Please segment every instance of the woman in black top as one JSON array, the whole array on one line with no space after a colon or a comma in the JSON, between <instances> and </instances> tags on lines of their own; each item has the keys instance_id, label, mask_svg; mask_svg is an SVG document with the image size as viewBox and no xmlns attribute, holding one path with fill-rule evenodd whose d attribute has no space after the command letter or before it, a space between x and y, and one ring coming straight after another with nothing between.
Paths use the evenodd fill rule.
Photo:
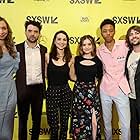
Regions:
<instances>
[{"instance_id":1,"label":"woman in black top","mask_svg":"<svg viewBox=\"0 0 140 140\"><path fill-rule=\"evenodd\" d=\"M92 36L88 35L84 35L86 36L81 37L79 45L78 50L79 55L75 57L75 62L73 66L73 80L76 80L73 91L74 92L73 107L72 113L73 121L73 139L76 140L97 140L101 139L100 126L100 110L101 112L99 94L97 88L97 87L102 76L102 64L98 57L96 55L96 45L94 40Z\"/></svg>"},{"instance_id":2,"label":"woman in black top","mask_svg":"<svg viewBox=\"0 0 140 140\"><path fill-rule=\"evenodd\" d=\"M72 55L69 46L69 38L66 32L64 31L58 31L54 36L51 48L50 54L46 56L47 69L48 89L47 87L46 97L47 115L48 123L50 127L51 133L50 139L53 140L66 140L67 138L68 122L70 110L71 94L71 90L68 84L70 69L70 68L72 61ZM59 123L60 125L60 134L59 131Z\"/></svg>"}]
</instances>

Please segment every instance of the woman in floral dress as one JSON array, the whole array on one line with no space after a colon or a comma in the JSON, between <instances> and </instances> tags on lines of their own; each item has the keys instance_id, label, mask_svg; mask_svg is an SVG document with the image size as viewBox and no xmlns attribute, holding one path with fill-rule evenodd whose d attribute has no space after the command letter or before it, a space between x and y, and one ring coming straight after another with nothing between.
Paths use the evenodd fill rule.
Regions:
<instances>
[{"instance_id":1,"label":"woman in floral dress","mask_svg":"<svg viewBox=\"0 0 140 140\"><path fill-rule=\"evenodd\" d=\"M101 108L98 90L98 86L100 79L101 81L102 73L102 64L98 57L96 55L96 45L93 37L89 35L84 35L86 36L81 37L80 42L78 47L78 51L79 55L75 57L75 60L73 66L73 77L72 79L76 81L74 86L73 93L74 91L73 108L72 112L73 132L73 139L76 140L97 140L101 139L100 120L100 114Z\"/></svg>"}]
</instances>

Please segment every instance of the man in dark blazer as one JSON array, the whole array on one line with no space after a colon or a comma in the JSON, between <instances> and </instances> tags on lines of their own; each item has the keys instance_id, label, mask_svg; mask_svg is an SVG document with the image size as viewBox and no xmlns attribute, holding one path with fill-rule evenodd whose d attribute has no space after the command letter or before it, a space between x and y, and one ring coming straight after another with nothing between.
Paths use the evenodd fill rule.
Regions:
<instances>
[{"instance_id":1,"label":"man in dark blazer","mask_svg":"<svg viewBox=\"0 0 140 140\"><path fill-rule=\"evenodd\" d=\"M130 124L131 128L131 140L139 140L139 132L140 114L140 26L133 26L129 28L126 35L126 42L130 50L129 51L127 56L126 67L126 72L129 83L130 84L131 92L129 95L130 103L131 120Z\"/></svg>"},{"instance_id":2,"label":"man in dark blazer","mask_svg":"<svg viewBox=\"0 0 140 140\"><path fill-rule=\"evenodd\" d=\"M17 45L16 45L18 53L19 51L20 53L20 59L19 70L17 71L16 78L16 82L18 98L17 105L18 105L19 125L19 135L18 133L19 140L27 140L27 125L28 115L30 111L30 106L31 108L32 122L32 133L31 140L38 140L39 136L42 110L43 99L43 95L45 91L45 56L47 52L47 48L38 43L39 35L40 37L40 32L42 27L40 23L35 21L30 21L30 20L25 22L25 34L27 39L23 42Z\"/></svg>"}]
</instances>

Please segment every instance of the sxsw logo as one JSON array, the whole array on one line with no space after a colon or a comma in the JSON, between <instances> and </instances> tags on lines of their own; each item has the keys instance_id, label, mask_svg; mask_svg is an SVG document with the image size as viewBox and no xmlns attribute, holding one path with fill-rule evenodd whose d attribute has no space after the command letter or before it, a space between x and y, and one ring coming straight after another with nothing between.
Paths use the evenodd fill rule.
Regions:
<instances>
[{"instance_id":1,"label":"sxsw logo","mask_svg":"<svg viewBox=\"0 0 140 140\"><path fill-rule=\"evenodd\" d=\"M0 0L0 4L3 3L15 3L15 0Z\"/></svg>"},{"instance_id":2,"label":"sxsw logo","mask_svg":"<svg viewBox=\"0 0 140 140\"><path fill-rule=\"evenodd\" d=\"M40 22L44 24L58 24L58 17L56 16L27 16L26 19L29 20L34 20Z\"/></svg>"},{"instance_id":3,"label":"sxsw logo","mask_svg":"<svg viewBox=\"0 0 140 140\"><path fill-rule=\"evenodd\" d=\"M79 36L71 36L69 39L69 43L72 44L79 44L80 40L81 37ZM98 37L96 38L94 37L96 43L100 45L100 38Z\"/></svg>"},{"instance_id":4,"label":"sxsw logo","mask_svg":"<svg viewBox=\"0 0 140 140\"><path fill-rule=\"evenodd\" d=\"M50 128L40 128L40 134L38 135L49 135L51 133ZM32 133L32 129L29 129L29 135L32 135L33 131Z\"/></svg>"},{"instance_id":5,"label":"sxsw logo","mask_svg":"<svg viewBox=\"0 0 140 140\"><path fill-rule=\"evenodd\" d=\"M69 39L69 43L72 44L78 44L80 41L80 37L75 36L71 36Z\"/></svg>"},{"instance_id":6,"label":"sxsw logo","mask_svg":"<svg viewBox=\"0 0 140 140\"><path fill-rule=\"evenodd\" d=\"M112 131L112 135L121 135L122 134L121 129L117 128L113 128Z\"/></svg>"},{"instance_id":7,"label":"sxsw logo","mask_svg":"<svg viewBox=\"0 0 140 140\"><path fill-rule=\"evenodd\" d=\"M115 24L140 24L140 17L138 16L115 16L112 18Z\"/></svg>"},{"instance_id":8,"label":"sxsw logo","mask_svg":"<svg viewBox=\"0 0 140 140\"><path fill-rule=\"evenodd\" d=\"M69 0L70 4L101 4L101 0Z\"/></svg>"}]
</instances>

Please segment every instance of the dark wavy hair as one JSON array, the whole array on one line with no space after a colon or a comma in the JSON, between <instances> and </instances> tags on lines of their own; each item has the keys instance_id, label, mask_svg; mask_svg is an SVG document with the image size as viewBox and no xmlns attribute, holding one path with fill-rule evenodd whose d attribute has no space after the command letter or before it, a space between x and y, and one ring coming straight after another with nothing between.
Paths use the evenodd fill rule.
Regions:
<instances>
[{"instance_id":1,"label":"dark wavy hair","mask_svg":"<svg viewBox=\"0 0 140 140\"><path fill-rule=\"evenodd\" d=\"M133 26L132 26L127 30L126 37L126 41L128 48L129 46L130 51L134 50L133 49L133 47L129 40L129 37L131 30L134 30L140 33L140 26L136 25Z\"/></svg>"},{"instance_id":2,"label":"dark wavy hair","mask_svg":"<svg viewBox=\"0 0 140 140\"><path fill-rule=\"evenodd\" d=\"M93 48L93 52L92 50L91 54L93 56L97 55L96 54L96 43L94 38L90 35L84 35L84 36L80 38L80 41L78 45L77 51L77 55L81 55L80 56L84 55L83 48L82 49L83 43L86 39L89 39L91 42Z\"/></svg>"},{"instance_id":3,"label":"dark wavy hair","mask_svg":"<svg viewBox=\"0 0 140 140\"><path fill-rule=\"evenodd\" d=\"M39 33L41 31L42 27L41 23L37 21L33 20L28 20L26 21L24 27L25 25L25 30L27 30L28 25L32 25L37 27L39 29Z\"/></svg>"},{"instance_id":4,"label":"dark wavy hair","mask_svg":"<svg viewBox=\"0 0 140 140\"><path fill-rule=\"evenodd\" d=\"M55 44L55 42L57 35L61 33L65 35L67 39L67 45L65 49L64 47L64 52L63 61L69 62L72 57L72 54L70 50L69 43L69 37L67 33L65 31L61 30L57 32L56 32L53 39L51 47L50 56L52 58L57 61L59 58L56 56L58 55L57 52L57 48Z\"/></svg>"},{"instance_id":5,"label":"dark wavy hair","mask_svg":"<svg viewBox=\"0 0 140 140\"><path fill-rule=\"evenodd\" d=\"M12 31L7 21L5 21L7 20L2 17L0 17L0 21L4 21L6 25L8 30L8 34L4 40L5 45L7 49L8 50L10 55L14 58L16 57L17 53L15 49L14 37L13 39L12 35ZM1 46L0 48L0 58L4 57L3 56L3 52Z\"/></svg>"}]
</instances>

